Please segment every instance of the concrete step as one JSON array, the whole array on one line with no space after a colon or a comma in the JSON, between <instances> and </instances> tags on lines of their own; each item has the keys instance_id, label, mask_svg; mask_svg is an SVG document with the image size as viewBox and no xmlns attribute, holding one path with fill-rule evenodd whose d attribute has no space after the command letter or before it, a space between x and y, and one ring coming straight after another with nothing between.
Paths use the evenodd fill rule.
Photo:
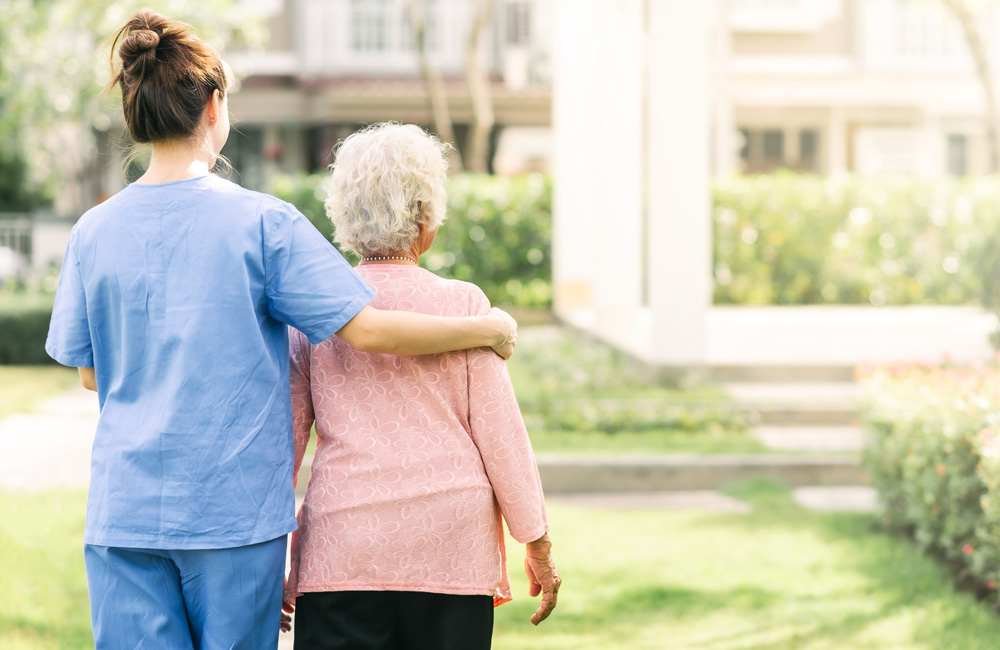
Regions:
<instances>
[{"instance_id":1,"label":"concrete step","mask_svg":"<svg viewBox=\"0 0 1000 650\"><path fill-rule=\"evenodd\" d=\"M835 456L815 454L798 455L645 455L591 456L578 455L538 456L538 464L544 489L550 494L600 492L645 492L687 490L716 490L735 482L755 478L768 478L781 481L791 486L850 486L867 484L867 479L860 468L858 456L853 454Z\"/></svg>"},{"instance_id":2,"label":"concrete step","mask_svg":"<svg viewBox=\"0 0 1000 650\"><path fill-rule=\"evenodd\" d=\"M851 364L711 364L707 372L709 380L719 383L739 382L744 383L779 383L802 382L852 382L855 378L855 366Z\"/></svg>"},{"instance_id":3,"label":"concrete step","mask_svg":"<svg viewBox=\"0 0 1000 650\"><path fill-rule=\"evenodd\" d=\"M848 427L858 425L858 413L855 409L830 407L821 405L775 406L762 405L754 407L747 406L743 409L748 412L751 422L758 426L779 427Z\"/></svg>"},{"instance_id":4,"label":"concrete step","mask_svg":"<svg viewBox=\"0 0 1000 650\"><path fill-rule=\"evenodd\" d=\"M789 382L757 383L731 382L722 386L740 408L748 412L757 424L769 426L847 426L855 424L858 418L857 413L860 390L854 382Z\"/></svg>"},{"instance_id":5,"label":"concrete step","mask_svg":"<svg viewBox=\"0 0 1000 650\"><path fill-rule=\"evenodd\" d=\"M861 452L867 441L867 436L859 426L804 426L786 427L760 426L752 428L749 435L769 448L782 451L803 452Z\"/></svg>"}]
</instances>

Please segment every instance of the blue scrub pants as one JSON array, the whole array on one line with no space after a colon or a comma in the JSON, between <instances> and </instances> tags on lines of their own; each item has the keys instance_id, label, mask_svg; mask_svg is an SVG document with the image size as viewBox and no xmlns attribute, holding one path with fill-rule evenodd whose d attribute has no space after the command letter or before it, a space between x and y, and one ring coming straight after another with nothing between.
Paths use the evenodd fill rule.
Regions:
<instances>
[{"instance_id":1,"label":"blue scrub pants","mask_svg":"<svg viewBox=\"0 0 1000 650\"><path fill-rule=\"evenodd\" d=\"M85 545L85 556L96 650L274 650L278 644L286 548L286 535L267 542L243 547L202 550L159 550Z\"/></svg>"}]
</instances>

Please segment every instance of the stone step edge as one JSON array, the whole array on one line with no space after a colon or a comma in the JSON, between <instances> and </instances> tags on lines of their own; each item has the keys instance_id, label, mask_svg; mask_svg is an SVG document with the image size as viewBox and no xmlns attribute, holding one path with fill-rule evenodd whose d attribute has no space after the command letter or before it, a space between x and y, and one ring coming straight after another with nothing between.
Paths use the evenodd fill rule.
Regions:
<instances>
[{"instance_id":1,"label":"stone step edge","mask_svg":"<svg viewBox=\"0 0 1000 650\"><path fill-rule=\"evenodd\" d=\"M704 370L709 380L720 383L755 383L826 382L853 382L856 378L856 366L852 364L831 364L817 363L796 365L786 364L711 364Z\"/></svg>"},{"instance_id":2,"label":"stone step edge","mask_svg":"<svg viewBox=\"0 0 1000 650\"><path fill-rule=\"evenodd\" d=\"M820 455L772 454L748 455L686 455L604 457L538 457L538 466L545 492L555 494L563 493L716 490L739 481L756 478L768 478L781 481L793 487L803 486L866 485L868 480L861 468L859 454Z\"/></svg>"}]
</instances>

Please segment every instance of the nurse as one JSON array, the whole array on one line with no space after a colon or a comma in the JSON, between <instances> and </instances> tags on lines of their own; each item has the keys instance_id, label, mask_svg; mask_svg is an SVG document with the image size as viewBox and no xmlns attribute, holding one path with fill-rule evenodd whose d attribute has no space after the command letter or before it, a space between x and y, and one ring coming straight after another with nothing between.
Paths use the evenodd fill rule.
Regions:
<instances>
[{"instance_id":1,"label":"nurse","mask_svg":"<svg viewBox=\"0 0 1000 650\"><path fill-rule=\"evenodd\" d=\"M373 292L293 206L228 182L210 173L228 136L227 75L219 56L186 26L144 9L119 30L114 43L119 61L112 83L121 87L125 123L135 141L153 145L149 171L118 194L87 212L74 227L66 252L46 348L61 364L78 367L83 385L98 392L101 414L93 450L84 550L97 650L145 648L272 649L277 645L287 533L295 530L287 325L293 325L316 344L335 334L362 351L413 355L491 346L505 357L511 353L517 332L503 313L467 318L447 318L369 308Z\"/></svg>"}]
</instances>

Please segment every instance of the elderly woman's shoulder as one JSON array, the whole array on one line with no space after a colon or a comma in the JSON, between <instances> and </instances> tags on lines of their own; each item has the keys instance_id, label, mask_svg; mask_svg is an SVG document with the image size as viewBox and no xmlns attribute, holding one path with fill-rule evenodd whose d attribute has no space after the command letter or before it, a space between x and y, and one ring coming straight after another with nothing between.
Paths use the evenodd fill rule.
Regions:
<instances>
[{"instance_id":1,"label":"elderly woman's shoulder","mask_svg":"<svg viewBox=\"0 0 1000 650\"><path fill-rule=\"evenodd\" d=\"M440 278L439 279L448 289L450 299L466 304L469 308L469 315L475 315L481 313L486 313L490 310L491 306L489 299L480 287L473 283L459 280Z\"/></svg>"}]
</instances>

